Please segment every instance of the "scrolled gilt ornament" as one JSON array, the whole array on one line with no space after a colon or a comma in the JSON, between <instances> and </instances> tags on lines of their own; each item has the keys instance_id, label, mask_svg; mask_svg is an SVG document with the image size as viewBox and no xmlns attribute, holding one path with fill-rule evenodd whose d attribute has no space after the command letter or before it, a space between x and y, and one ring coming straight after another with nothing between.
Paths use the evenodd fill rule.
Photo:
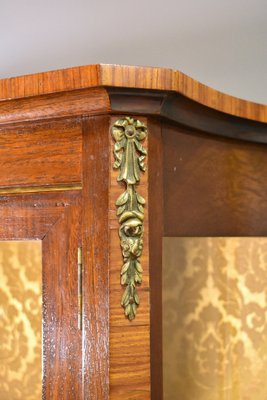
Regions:
<instances>
[{"instance_id":1,"label":"scrolled gilt ornament","mask_svg":"<svg viewBox=\"0 0 267 400\"><path fill-rule=\"evenodd\" d=\"M114 150L114 158L115 156L114 168L120 170L117 180L125 182L126 189L119 197L116 202L118 216L120 225L119 232L122 254L124 263L121 270L121 285L125 286L125 290L120 304L124 307L126 317L130 320L135 319L137 308L139 304L139 298L136 286L141 284L142 280L142 267L139 259L142 253L143 248L144 220L144 210L145 200L136 190L136 186L140 181L141 171L145 171L145 166L144 161L147 153L141 142L147 137L147 127L140 121L130 117L126 117L123 119L117 120L113 126L112 131L112 135L115 141Z\"/></svg>"}]
</instances>

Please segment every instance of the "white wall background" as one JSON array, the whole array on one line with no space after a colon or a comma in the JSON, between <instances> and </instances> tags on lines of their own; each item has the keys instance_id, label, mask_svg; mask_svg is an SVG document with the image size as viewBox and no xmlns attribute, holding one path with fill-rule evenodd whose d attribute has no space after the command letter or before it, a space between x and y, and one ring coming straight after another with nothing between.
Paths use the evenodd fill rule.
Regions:
<instances>
[{"instance_id":1,"label":"white wall background","mask_svg":"<svg viewBox=\"0 0 267 400\"><path fill-rule=\"evenodd\" d=\"M0 0L0 78L93 63L114 63L171 67L179 70L204 83L228 94L258 102L267 103L267 0L99 0Z\"/></svg>"}]
</instances>

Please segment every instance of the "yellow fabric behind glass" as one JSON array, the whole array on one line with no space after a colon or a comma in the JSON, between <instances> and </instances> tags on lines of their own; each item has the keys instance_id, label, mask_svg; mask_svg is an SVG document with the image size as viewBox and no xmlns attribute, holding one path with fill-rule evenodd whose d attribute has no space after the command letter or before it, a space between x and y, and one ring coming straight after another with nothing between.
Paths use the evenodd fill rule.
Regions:
<instances>
[{"instance_id":1,"label":"yellow fabric behind glass","mask_svg":"<svg viewBox=\"0 0 267 400\"><path fill-rule=\"evenodd\" d=\"M267 400L267 238L247 238L164 238L163 250L163 342L164 400Z\"/></svg>"},{"instance_id":2,"label":"yellow fabric behind glass","mask_svg":"<svg viewBox=\"0 0 267 400\"><path fill-rule=\"evenodd\" d=\"M42 275L41 248L41 242L37 241L23 241L19 242L0 242L0 400L41 400L42 376L41 344L42 322L42 299L41 295Z\"/></svg>"}]
</instances>

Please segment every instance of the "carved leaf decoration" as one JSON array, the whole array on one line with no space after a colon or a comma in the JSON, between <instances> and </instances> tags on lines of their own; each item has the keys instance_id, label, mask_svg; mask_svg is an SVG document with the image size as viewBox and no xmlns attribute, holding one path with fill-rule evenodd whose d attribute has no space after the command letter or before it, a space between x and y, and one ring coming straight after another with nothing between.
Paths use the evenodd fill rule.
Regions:
<instances>
[{"instance_id":1,"label":"carved leaf decoration","mask_svg":"<svg viewBox=\"0 0 267 400\"><path fill-rule=\"evenodd\" d=\"M135 291L134 295L134 299L136 304L139 305L139 297L137 291Z\"/></svg>"},{"instance_id":2,"label":"carved leaf decoration","mask_svg":"<svg viewBox=\"0 0 267 400\"><path fill-rule=\"evenodd\" d=\"M122 206L117 209L117 214L118 216L122 214L125 210L126 207L124 206Z\"/></svg>"},{"instance_id":3,"label":"carved leaf decoration","mask_svg":"<svg viewBox=\"0 0 267 400\"><path fill-rule=\"evenodd\" d=\"M142 273L143 271L142 267L139 261L136 261L136 268L139 273Z\"/></svg>"},{"instance_id":4,"label":"carved leaf decoration","mask_svg":"<svg viewBox=\"0 0 267 400\"><path fill-rule=\"evenodd\" d=\"M144 213L144 207L140 204L138 204L138 208L140 212Z\"/></svg>"},{"instance_id":5,"label":"carved leaf decoration","mask_svg":"<svg viewBox=\"0 0 267 400\"><path fill-rule=\"evenodd\" d=\"M130 261L128 260L123 266L121 271L121 275L125 273L125 271L126 273L130 265Z\"/></svg>"},{"instance_id":6,"label":"carved leaf decoration","mask_svg":"<svg viewBox=\"0 0 267 400\"><path fill-rule=\"evenodd\" d=\"M129 193L126 191L120 195L116 202L116 206L121 206L125 204L125 202L126 204L129 198Z\"/></svg>"},{"instance_id":7,"label":"carved leaf decoration","mask_svg":"<svg viewBox=\"0 0 267 400\"><path fill-rule=\"evenodd\" d=\"M145 199L138 193L136 193L137 200L139 204L144 205L145 203Z\"/></svg>"},{"instance_id":8,"label":"carved leaf decoration","mask_svg":"<svg viewBox=\"0 0 267 400\"><path fill-rule=\"evenodd\" d=\"M121 241L121 247L124 263L121 270L121 285L126 286L122 297L121 304L124 308L125 316L130 320L134 319L140 302L136 286L142 283L142 274L143 270L139 259L143 251L144 213L145 200L136 190L136 184L140 182L141 172L145 171L145 159L147 152L141 142L147 137L147 129L144 123L131 117L126 117L116 121L112 129L112 135L115 141L114 150L114 158L115 156L114 168L120 170L117 180L125 183L126 189L119 197L116 202L118 216L120 225L119 234Z\"/></svg>"},{"instance_id":9,"label":"carved leaf decoration","mask_svg":"<svg viewBox=\"0 0 267 400\"><path fill-rule=\"evenodd\" d=\"M125 285L127 282L127 274L123 274L121 277L121 285Z\"/></svg>"},{"instance_id":10,"label":"carved leaf decoration","mask_svg":"<svg viewBox=\"0 0 267 400\"><path fill-rule=\"evenodd\" d=\"M129 286L127 286L124 292L121 302L122 306L123 304L124 306L129 304L130 295Z\"/></svg>"},{"instance_id":11,"label":"carved leaf decoration","mask_svg":"<svg viewBox=\"0 0 267 400\"><path fill-rule=\"evenodd\" d=\"M141 274L136 273L135 276L135 283L141 284L142 282L142 278Z\"/></svg>"}]
</instances>

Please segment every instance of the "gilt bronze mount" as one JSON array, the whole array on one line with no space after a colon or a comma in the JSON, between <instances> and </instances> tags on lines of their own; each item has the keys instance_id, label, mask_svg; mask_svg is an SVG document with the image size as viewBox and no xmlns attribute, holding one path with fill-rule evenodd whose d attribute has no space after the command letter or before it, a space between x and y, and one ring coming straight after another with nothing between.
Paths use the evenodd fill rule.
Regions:
<instances>
[{"instance_id":1,"label":"gilt bronze mount","mask_svg":"<svg viewBox=\"0 0 267 400\"><path fill-rule=\"evenodd\" d=\"M126 286L122 297L121 304L124 308L125 316L131 320L135 318L139 301L137 286L141 284L143 271L141 266L140 259L143 249L144 219L144 210L145 200L137 191L137 185L140 181L141 173L145 171L145 166L144 162L147 152L141 142L147 137L147 128L144 123L131 117L126 117L116 121L112 128L112 136L115 141L114 150L114 158L115 156L114 168L119 170L118 182L124 182L126 189L119 197L116 202L117 210L117 214L120 226L119 231L123 261L124 262L121 271L121 285Z\"/></svg>"}]
</instances>

